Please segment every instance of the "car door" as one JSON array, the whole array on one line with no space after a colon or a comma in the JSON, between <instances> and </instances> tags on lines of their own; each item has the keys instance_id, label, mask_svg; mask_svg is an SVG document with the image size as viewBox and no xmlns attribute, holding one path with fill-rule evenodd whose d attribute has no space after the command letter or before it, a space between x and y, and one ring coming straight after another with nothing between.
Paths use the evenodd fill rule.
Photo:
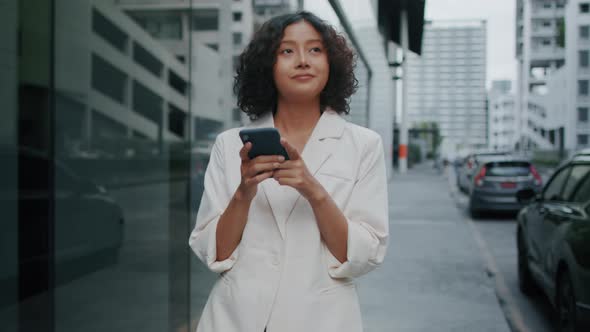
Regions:
<instances>
[{"instance_id":1,"label":"car door","mask_svg":"<svg viewBox=\"0 0 590 332\"><path fill-rule=\"evenodd\" d=\"M575 202L573 198L583 180L587 178L590 173L590 165L584 164L579 165L573 165L564 186L559 200L550 201L546 206L547 210L541 226L539 229L540 255L541 270L547 282L551 282L557 266L562 238L563 231L577 220L584 217L585 213L579 203Z\"/></svg>"},{"instance_id":2,"label":"car door","mask_svg":"<svg viewBox=\"0 0 590 332\"><path fill-rule=\"evenodd\" d=\"M561 201L561 193L571 170L571 166L567 166L558 170L550 179L544 189L541 195L541 199L532 205L528 210L525 231L529 246L529 258L533 269L536 274L540 274L542 270L544 239L544 220L550 208L555 208L556 203Z\"/></svg>"}]
</instances>

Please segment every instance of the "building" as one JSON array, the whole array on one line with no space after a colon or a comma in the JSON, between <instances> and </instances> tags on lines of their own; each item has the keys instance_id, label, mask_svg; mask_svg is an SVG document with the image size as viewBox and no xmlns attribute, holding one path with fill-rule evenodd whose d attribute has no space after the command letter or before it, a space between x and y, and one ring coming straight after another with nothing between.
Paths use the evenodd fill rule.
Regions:
<instances>
[{"instance_id":1,"label":"building","mask_svg":"<svg viewBox=\"0 0 590 332\"><path fill-rule=\"evenodd\" d=\"M418 127L425 123L437 123L446 146L453 145L459 148L482 148L488 145L488 133L486 107L486 21L432 21L425 24L421 58L411 53L408 58L409 71L405 75L408 80L408 105L407 116L411 127Z\"/></svg>"},{"instance_id":2,"label":"building","mask_svg":"<svg viewBox=\"0 0 590 332\"><path fill-rule=\"evenodd\" d=\"M533 148L550 149L555 146L548 138L555 136L559 129L555 124L548 124L546 119L547 113L544 96L548 93L548 80L553 73L565 64L565 52L563 46L563 32L566 0L516 0L516 57L518 61L517 92L518 125L519 149L529 149Z\"/></svg>"},{"instance_id":3,"label":"building","mask_svg":"<svg viewBox=\"0 0 590 332\"><path fill-rule=\"evenodd\" d=\"M496 151L512 151L516 142L516 115L515 98L511 91L511 81L507 80L498 80L492 82L492 87L488 94L488 117L489 135L488 140L490 149Z\"/></svg>"},{"instance_id":4,"label":"building","mask_svg":"<svg viewBox=\"0 0 590 332\"><path fill-rule=\"evenodd\" d=\"M235 105L235 99L232 93L231 79L233 78L239 55L250 39L254 30L254 8L251 0L231 1L202 0L194 1L177 0L167 1L113 0L118 8L124 11L157 40L183 62L191 55L197 62L206 52L217 57L219 65L216 69L209 67L212 72L206 76L218 83L207 81L205 89L196 89L204 92L214 86L218 91L208 91L202 96L196 96L194 100L215 97L219 98L216 105L200 103L201 107L214 108L233 109L223 121L224 128L229 128L241 125L242 121L241 113ZM211 51L204 50L203 46L208 47ZM224 112L216 111L217 114L227 114ZM197 73L204 74L198 70L207 68L198 68ZM205 62L206 66L210 66L210 62Z\"/></svg>"},{"instance_id":5,"label":"building","mask_svg":"<svg viewBox=\"0 0 590 332\"><path fill-rule=\"evenodd\" d=\"M540 149L573 151L590 146L590 123L588 119L588 111L590 107L590 2L582 0L556 1L529 1L518 1L517 8L517 56L519 63L518 101L520 105L520 142L525 149Z\"/></svg>"}]
</instances>

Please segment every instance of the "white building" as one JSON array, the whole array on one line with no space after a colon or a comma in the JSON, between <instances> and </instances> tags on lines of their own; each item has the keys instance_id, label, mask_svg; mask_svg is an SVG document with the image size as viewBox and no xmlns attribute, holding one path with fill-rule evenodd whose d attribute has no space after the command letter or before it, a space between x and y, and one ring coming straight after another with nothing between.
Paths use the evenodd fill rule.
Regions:
<instances>
[{"instance_id":1,"label":"white building","mask_svg":"<svg viewBox=\"0 0 590 332\"><path fill-rule=\"evenodd\" d=\"M407 118L411 127L415 127L425 122L433 122L437 123L446 146L454 146L458 148L478 148L487 147L488 133L486 107L486 21L435 21L425 22L421 58L411 53L408 59L408 73L404 74L408 80L408 103Z\"/></svg>"},{"instance_id":2,"label":"white building","mask_svg":"<svg viewBox=\"0 0 590 332\"><path fill-rule=\"evenodd\" d=\"M545 149L551 149L554 145L549 138L555 137L559 130L555 125L548 124L546 119L548 114L544 101L548 91L548 80L555 71L565 64L565 52L560 41L560 27L563 23L565 12L565 0L517 0L516 13L516 55L518 62L517 93L518 125L519 148L526 149L536 148Z\"/></svg>"},{"instance_id":3,"label":"white building","mask_svg":"<svg viewBox=\"0 0 590 332\"><path fill-rule=\"evenodd\" d=\"M509 151L513 149L517 139L516 132L516 118L515 97L510 93L511 89L511 84L510 80L492 81L492 88L488 94L488 115L489 135L488 140L490 149L496 151Z\"/></svg>"},{"instance_id":4,"label":"white building","mask_svg":"<svg viewBox=\"0 0 590 332\"><path fill-rule=\"evenodd\" d=\"M559 149L562 145L565 150L572 151L590 146L590 125L588 112L590 107L590 1L580 0L556 1L544 1L522 0L517 5L517 34L522 31L522 37L516 42L521 44L521 49L516 48L519 59L519 83L520 121L521 140L525 148Z\"/></svg>"}]
</instances>

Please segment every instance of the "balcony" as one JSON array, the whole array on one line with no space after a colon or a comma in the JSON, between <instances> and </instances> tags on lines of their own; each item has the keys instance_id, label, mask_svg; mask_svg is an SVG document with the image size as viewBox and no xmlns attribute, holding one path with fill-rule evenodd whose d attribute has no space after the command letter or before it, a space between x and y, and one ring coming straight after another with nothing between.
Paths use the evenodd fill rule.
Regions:
<instances>
[{"instance_id":1,"label":"balcony","mask_svg":"<svg viewBox=\"0 0 590 332\"><path fill-rule=\"evenodd\" d=\"M539 63L545 63L549 60L559 60L565 58L565 49L551 45L545 46L541 45L537 45L530 48L531 55L530 57L531 65Z\"/></svg>"}]
</instances>

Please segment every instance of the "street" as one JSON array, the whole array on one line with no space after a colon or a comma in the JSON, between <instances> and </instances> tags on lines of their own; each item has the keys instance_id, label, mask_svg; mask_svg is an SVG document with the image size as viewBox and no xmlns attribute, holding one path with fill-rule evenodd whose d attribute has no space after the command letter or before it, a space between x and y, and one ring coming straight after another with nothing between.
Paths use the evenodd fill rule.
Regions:
<instances>
[{"instance_id":1,"label":"street","mask_svg":"<svg viewBox=\"0 0 590 332\"><path fill-rule=\"evenodd\" d=\"M390 187L390 241L389 252L385 262L378 270L361 279L359 287L366 331L541 331L552 331L552 310L547 300L541 297L527 298L519 292L516 266L515 215L487 215L475 221L470 219L467 210L467 196L456 189L454 175L450 168L440 174L428 164L420 164L409 170L406 175L394 174Z\"/></svg>"}]
</instances>

